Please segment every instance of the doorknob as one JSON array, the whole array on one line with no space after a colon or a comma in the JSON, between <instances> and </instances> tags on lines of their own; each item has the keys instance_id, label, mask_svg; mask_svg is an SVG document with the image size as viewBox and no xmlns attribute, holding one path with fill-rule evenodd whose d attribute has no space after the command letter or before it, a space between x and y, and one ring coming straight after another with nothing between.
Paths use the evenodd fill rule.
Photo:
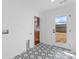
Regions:
<instances>
[{"instance_id":1,"label":"doorknob","mask_svg":"<svg viewBox=\"0 0 79 59\"><path fill-rule=\"evenodd\" d=\"M71 29L69 29L69 32L71 32Z\"/></svg>"},{"instance_id":2,"label":"doorknob","mask_svg":"<svg viewBox=\"0 0 79 59\"><path fill-rule=\"evenodd\" d=\"M53 33L55 33L55 29L53 29Z\"/></svg>"}]
</instances>

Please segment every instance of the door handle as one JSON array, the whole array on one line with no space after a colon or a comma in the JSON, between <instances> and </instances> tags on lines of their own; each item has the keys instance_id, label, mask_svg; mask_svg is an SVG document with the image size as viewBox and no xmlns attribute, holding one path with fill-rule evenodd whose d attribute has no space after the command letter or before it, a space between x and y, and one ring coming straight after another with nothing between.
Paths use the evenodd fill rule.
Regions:
<instances>
[{"instance_id":1,"label":"door handle","mask_svg":"<svg viewBox=\"0 0 79 59\"><path fill-rule=\"evenodd\" d=\"M55 29L53 29L53 33L55 33Z\"/></svg>"},{"instance_id":2,"label":"door handle","mask_svg":"<svg viewBox=\"0 0 79 59\"><path fill-rule=\"evenodd\" d=\"M69 29L69 32L71 32L71 29Z\"/></svg>"}]
</instances>

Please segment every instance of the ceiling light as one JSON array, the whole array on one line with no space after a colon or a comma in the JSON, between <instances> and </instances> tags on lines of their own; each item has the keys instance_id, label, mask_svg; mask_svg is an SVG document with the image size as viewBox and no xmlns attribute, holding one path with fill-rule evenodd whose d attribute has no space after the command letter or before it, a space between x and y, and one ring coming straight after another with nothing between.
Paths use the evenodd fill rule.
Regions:
<instances>
[{"instance_id":1,"label":"ceiling light","mask_svg":"<svg viewBox=\"0 0 79 59\"><path fill-rule=\"evenodd\" d=\"M51 0L51 2L54 2L56 0Z\"/></svg>"}]
</instances>

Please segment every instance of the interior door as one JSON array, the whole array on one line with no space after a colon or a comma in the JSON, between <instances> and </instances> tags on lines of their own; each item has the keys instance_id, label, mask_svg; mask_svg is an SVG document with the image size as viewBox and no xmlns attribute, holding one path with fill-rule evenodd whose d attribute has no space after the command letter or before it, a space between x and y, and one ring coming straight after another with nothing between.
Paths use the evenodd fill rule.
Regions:
<instances>
[{"instance_id":1,"label":"interior door","mask_svg":"<svg viewBox=\"0 0 79 59\"><path fill-rule=\"evenodd\" d=\"M53 35L54 39L54 44L57 46L63 47L69 49L71 49L70 44L70 40L69 42L70 38L69 34L70 35L69 33L70 29L69 30L70 26L69 23L70 25L70 20L68 15L57 15L59 16L55 16L53 20L54 21L53 26L53 33L54 37Z\"/></svg>"}]
</instances>

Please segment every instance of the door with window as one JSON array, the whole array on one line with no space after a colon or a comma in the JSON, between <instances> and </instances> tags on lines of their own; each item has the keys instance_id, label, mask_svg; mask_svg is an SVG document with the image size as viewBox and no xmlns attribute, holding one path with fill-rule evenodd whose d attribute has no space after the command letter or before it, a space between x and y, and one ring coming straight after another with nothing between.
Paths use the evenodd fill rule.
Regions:
<instances>
[{"instance_id":1,"label":"door with window","mask_svg":"<svg viewBox=\"0 0 79 59\"><path fill-rule=\"evenodd\" d=\"M54 21L53 26L53 35L52 39L54 39L54 44L58 46L66 48L71 49L70 44L71 46L70 41L71 37L70 39L71 35L70 31L71 33L71 27L70 29L71 26L70 19L69 15L57 15L59 16L55 16L53 20Z\"/></svg>"}]
</instances>

